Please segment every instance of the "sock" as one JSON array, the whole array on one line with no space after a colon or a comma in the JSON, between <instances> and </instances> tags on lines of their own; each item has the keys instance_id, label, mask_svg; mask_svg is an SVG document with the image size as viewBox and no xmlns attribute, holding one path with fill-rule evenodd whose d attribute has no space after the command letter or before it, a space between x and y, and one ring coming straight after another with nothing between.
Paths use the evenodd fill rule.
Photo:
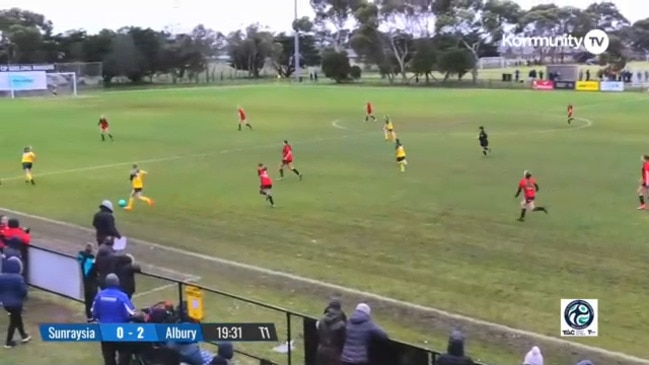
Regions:
<instances>
[{"instance_id":1,"label":"sock","mask_svg":"<svg viewBox=\"0 0 649 365\"><path fill-rule=\"evenodd\" d=\"M126 208L128 209L132 209L134 202L135 199L132 197L130 197Z\"/></svg>"},{"instance_id":2,"label":"sock","mask_svg":"<svg viewBox=\"0 0 649 365\"><path fill-rule=\"evenodd\" d=\"M406 168L404 163L403 162L399 164L400 168L401 173L402 172L406 172L405 171Z\"/></svg>"},{"instance_id":3,"label":"sock","mask_svg":"<svg viewBox=\"0 0 649 365\"><path fill-rule=\"evenodd\" d=\"M369 121L369 116L366 116L365 119L366 122Z\"/></svg>"},{"instance_id":4,"label":"sock","mask_svg":"<svg viewBox=\"0 0 649 365\"><path fill-rule=\"evenodd\" d=\"M101 140L104 141L105 141L105 136L103 133L101 136Z\"/></svg>"},{"instance_id":5,"label":"sock","mask_svg":"<svg viewBox=\"0 0 649 365\"><path fill-rule=\"evenodd\" d=\"M640 195L642 196L639 196L639 200L641 205L645 205L645 200L644 195Z\"/></svg>"},{"instance_id":6,"label":"sock","mask_svg":"<svg viewBox=\"0 0 649 365\"><path fill-rule=\"evenodd\" d=\"M546 208L542 207L536 207L532 210L535 211L539 211L547 213L547 212Z\"/></svg>"},{"instance_id":7,"label":"sock","mask_svg":"<svg viewBox=\"0 0 649 365\"><path fill-rule=\"evenodd\" d=\"M388 133L385 133L385 140L388 141L390 140Z\"/></svg>"},{"instance_id":8,"label":"sock","mask_svg":"<svg viewBox=\"0 0 649 365\"><path fill-rule=\"evenodd\" d=\"M293 173L294 173L299 176L301 175L298 170L294 168L293 170L292 168Z\"/></svg>"},{"instance_id":9,"label":"sock","mask_svg":"<svg viewBox=\"0 0 649 365\"><path fill-rule=\"evenodd\" d=\"M283 169L279 169L280 178L283 178L284 176L284 171Z\"/></svg>"},{"instance_id":10,"label":"sock","mask_svg":"<svg viewBox=\"0 0 649 365\"><path fill-rule=\"evenodd\" d=\"M143 196L140 196L138 199L147 203L147 204L151 204L151 199L147 197Z\"/></svg>"},{"instance_id":11,"label":"sock","mask_svg":"<svg viewBox=\"0 0 649 365\"><path fill-rule=\"evenodd\" d=\"M253 130L253 128L251 124L247 124L247 127L251 130Z\"/></svg>"},{"instance_id":12,"label":"sock","mask_svg":"<svg viewBox=\"0 0 649 365\"><path fill-rule=\"evenodd\" d=\"M274 205L274 200L272 196L268 195L267 198L267 199L271 205Z\"/></svg>"},{"instance_id":13,"label":"sock","mask_svg":"<svg viewBox=\"0 0 649 365\"><path fill-rule=\"evenodd\" d=\"M242 129L241 122L238 127L238 130L241 131Z\"/></svg>"},{"instance_id":14,"label":"sock","mask_svg":"<svg viewBox=\"0 0 649 365\"><path fill-rule=\"evenodd\" d=\"M525 217L527 209L526 208L522 208L521 211L520 215L520 219L526 218Z\"/></svg>"},{"instance_id":15,"label":"sock","mask_svg":"<svg viewBox=\"0 0 649 365\"><path fill-rule=\"evenodd\" d=\"M33 181L33 177L31 173L29 172L27 172L26 175L26 182L31 182Z\"/></svg>"},{"instance_id":16,"label":"sock","mask_svg":"<svg viewBox=\"0 0 649 365\"><path fill-rule=\"evenodd\" d=\"M484 148L482 152L485 157L487 154L487 150L485 149Z\"/></svg>"},{"instance_id":17,"label":"sock","mask_svg":"<svg viewBox=\"0 0 649 365\"><path fill-rule=\"evenodd\" d=\"M112 142L113 138L112 134L108 134L109 137Z\"/></svg>"}]
</instances>

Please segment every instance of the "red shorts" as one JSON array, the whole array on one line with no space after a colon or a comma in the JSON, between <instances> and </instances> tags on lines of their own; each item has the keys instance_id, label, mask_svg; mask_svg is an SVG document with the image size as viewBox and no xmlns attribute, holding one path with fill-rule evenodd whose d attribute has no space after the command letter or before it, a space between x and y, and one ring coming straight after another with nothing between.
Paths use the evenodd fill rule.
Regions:
<instances>
[{"instance_id":1,"label":"red shorts","mask_svg":"<svg viewBox=\"0 0 649 365\"><path fill-rule=\"evenodd\" d=\"M283 159L282 161L282 165L287 165L292 163L294 161L291 159Z\"/></svg>"},{"instance_id":2,"label":"red shorts","mask_svg":"<svg viewBox=\"0 0 649 365\"><path fill-rule=\"evenodd\" d=\"M107 133L109 132L109 128L107 127L100 127L100 131L103 133Z\"/></svg>"}]
</instances>

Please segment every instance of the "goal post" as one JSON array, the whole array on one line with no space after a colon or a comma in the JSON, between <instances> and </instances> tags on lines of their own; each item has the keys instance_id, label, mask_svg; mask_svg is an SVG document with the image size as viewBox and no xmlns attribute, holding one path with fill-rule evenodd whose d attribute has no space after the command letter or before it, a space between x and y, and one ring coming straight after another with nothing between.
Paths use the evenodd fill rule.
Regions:
<instances>
[{"instance_id":1,"label":"goal post","mask_svg":"<svg viewBox=\"0 0 649 365\"><path fill-rule=\"evenodd\" d=\"M72 72L55 72L33 71L27 71L25 72L5 72L0 74L0 87L6 91L7 96L13 99L17 98L32 97L45 97L74 96L78 96L78 82L76 73Z\"/></svg>"}]
</instances>

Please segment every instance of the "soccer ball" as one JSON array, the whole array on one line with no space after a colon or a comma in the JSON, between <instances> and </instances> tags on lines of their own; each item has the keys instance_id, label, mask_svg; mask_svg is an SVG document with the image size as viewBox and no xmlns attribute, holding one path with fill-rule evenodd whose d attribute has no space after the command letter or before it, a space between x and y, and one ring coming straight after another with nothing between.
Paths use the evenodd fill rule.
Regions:
<instances>
[{"instance_id":1,"label":"soccer ball","mask_svg":"<svg viewBox=\"0 0 649 365\"><path fill-rule=\"evenodd\" d=\"M126 200L122 199L120 201L119 199L118 205L123 208L126 207L127 203Z\"/></svg>"}]
</instances>

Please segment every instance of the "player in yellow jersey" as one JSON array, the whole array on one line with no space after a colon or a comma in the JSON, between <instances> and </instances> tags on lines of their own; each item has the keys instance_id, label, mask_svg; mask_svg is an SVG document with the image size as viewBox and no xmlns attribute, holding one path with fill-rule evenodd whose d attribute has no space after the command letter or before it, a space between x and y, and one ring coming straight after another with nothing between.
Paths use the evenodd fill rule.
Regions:
<instances>
[{"instance_id":1,"label":"player in yellow jersey","mask_svg":"<svg viewBox=\"0 0 649 365\"><path fill-rule=\"evenodd\" d=\"M396 138L395 145L395 149L396 161L399 166L401 172L405 172L407 163L406 157L406 153L405 149L403 145L398 138L397 140Z\"/></svg>"},{"instance_id":2,"label":"player in yellow jersey","mask_svg":"<svg viewBox=\"0 0 649 365\"><path fill-rule=\"evenodd\" d=\"M391 142L395 141L396 137L395 131L394 130L394 126L392 122L389 117L386 114L385 119L384 131L385 139L386 141Z\"/></svg>"},{"instance_id":3,"label":"player in yellow jersey","mask_svg":"<svg viewBox=\"0 0 649 365\"><path fill-rule=\"evenodd\" d=\"M130 176L132 191L127 205L124 209L128 211L132 210L134 203L136 199L146 202L149 206L153 205L153 200L143 195L144 176L146 176L147 172L143 170L140 170L137 164L134 164L131 171Z\"/></svg>"},{"instance_id":4,"label":"player in yellow jersey","mask_svg":"<svg viewBox=\"0 0 649 365\"><path fill-rule=\"evenodd\" d=\"M35 182L33 178L32 169L36 159L36 156L31 147L25 147L23 151L21 160L22 164L22 168L25 173L26 180L25 181L26 183L30 183L35 186Z\"/></svg>"}]
</instances>

